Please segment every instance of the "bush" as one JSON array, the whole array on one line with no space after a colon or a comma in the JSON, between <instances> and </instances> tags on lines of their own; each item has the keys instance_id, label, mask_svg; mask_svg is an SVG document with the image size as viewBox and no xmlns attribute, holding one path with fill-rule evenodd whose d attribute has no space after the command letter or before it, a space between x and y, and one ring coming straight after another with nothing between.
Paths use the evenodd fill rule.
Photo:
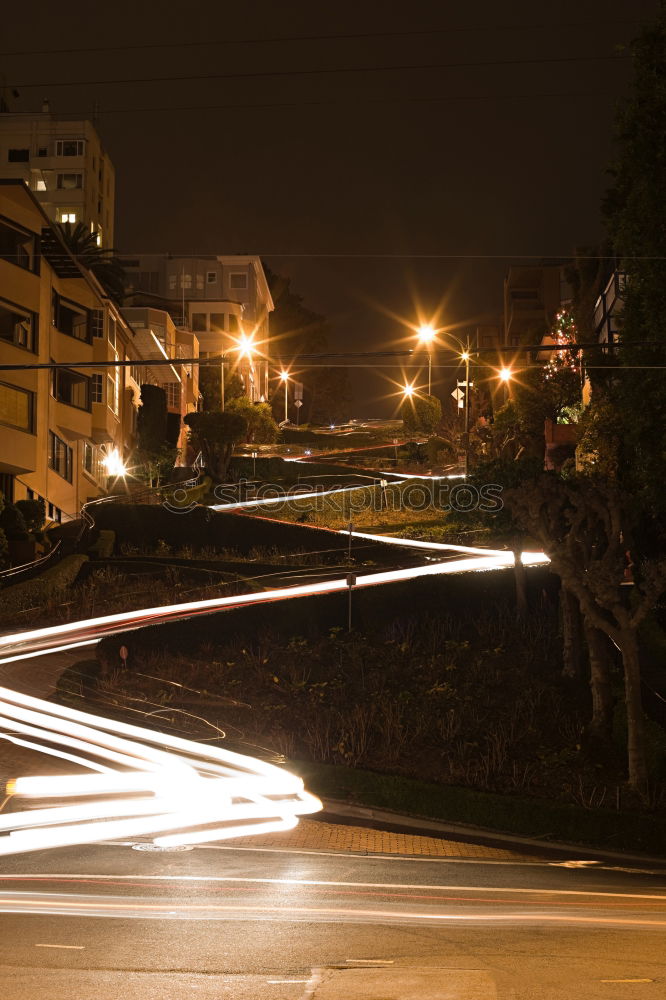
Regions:
<instances>
[{"instance_id":1,"label":"bush","mask_svg":"<svg viewBox=\"0 0 666 1000\"><path fill-rule=\"evenodd\" d=\"M26 499L17 501L14 506L22 516L26 526L26 530L30 533L36 534L40 532L44 526L46 518L46 509L45 502L43 498L37 499Z\"/></svg>"},{"instance_id":2,"label":"bush","mask_svg":"<svg viewBox=\"0 0 666 1000\"><path fill-rule=\"evenodd\" d=\"M113 555L115 544L115 531L104 529L99 532L98 538L88 549L88 555L94 559L110 559Z\"/></svg>"},{"instance_id":3,"label":"bush","mask_svg":"<svg viewBox=\"0 0 666 1000\"><path fill-rule=\"evenodd\" d=\"M3 531L8 541L20 541L27 540L28 536L28 529L23 514L17 505L4 503L5 505L0 513L0 527Z\"/></svg>"},{"instance_id":4,"label":"bush","mask_svg":"<svg viewBox=\"0 0 666 1000\"><path fill-rule=\"evenodd\" d=\"M88 562L88 555L69 555L33 579L9 586L2 591L2 616L7 616L44 603L73 584L77 578L83 565Z\"/></svg>"}]
</instances>

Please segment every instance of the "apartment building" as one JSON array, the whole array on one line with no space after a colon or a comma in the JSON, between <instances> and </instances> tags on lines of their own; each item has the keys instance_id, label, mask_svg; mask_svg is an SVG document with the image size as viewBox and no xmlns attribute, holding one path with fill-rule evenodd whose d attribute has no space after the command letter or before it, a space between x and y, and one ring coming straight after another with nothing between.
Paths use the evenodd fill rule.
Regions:
<instances>
[{"instance_id":1,"label":"apartment building","mask_svg":"<svg viewBox=\"0 0 666 1000\"><path fill-rule=\"evenodd\" d=\"M100 245L112 248L114 236L115 176L113 165L93 124L89 121L61 119L51 113L46 101L40 114L0 112L0 176L26 182L51 222L83 223L98 235Z\"/></svg>"},{"instance_id":2,"label":"apartment building","mask_svg":"<svg viewBox=\"0 0 666 1000\"><path fill-rule=\"evenodd\" d=\"M164 388L167 404L169 438L179 450L178 465L188 465L187 429L183 422L184 415L197 411L199 400L199 374L198 365L190 360L199 356L199 342L196 336L186 330L177 328L167 310L135 306L122 309L123 316L135 332L135 345L145 363L142 367L142 380ZM171 361L171 364L150 365L156 361Z\"/></svg>"},{"instance_id":3,"label":"apartment building","mask_svg":"<svg viewBox=\"0 0 666 1000\"><path fill-rule=\"evenodd\" d=\"M168 311L179 331L192 333L198 339L201 358L227 356L229 366L242 377L248 397L254 401L268 399L270 343L269 318L274 306L260 257L252 255L239 255L192 257L166 255L137 258L123 261L128 277L128 304L160 307Z\"/></svg>"},{"instance_id":4,"label":"apartment building","mask_svg":"<svg viewBox=\"0 0 666 1000\"><path fill-rule=\"evenodd\" d=\"M131 451L136 424L140 375L113 362L141 361L132 329L91 273L80 267L64 246L36 197L20 179L0 179L0 364L26 366L15 370L0 370L0 490L10 501L42 496L50 519L61 520L76 517L83 502L104 492L111 474L119 470ZM64 367L35 369L53 362ZM96 370L93 362L112 362Z\"/></svg>"},{"instance_id":5,"label":"apartment building","mask_svg":"<svg viewBox=\"0 0 666 1000\"><path fill-rule=\"evenodd\" d=\"M543 263L536 265L511 265L504 281L504 342L506 346L518 347L527 344L539 344L544 333L549 330L559 310L571 300L571 289L567 281L564 263Z\"/></svg>"}]
</instances>

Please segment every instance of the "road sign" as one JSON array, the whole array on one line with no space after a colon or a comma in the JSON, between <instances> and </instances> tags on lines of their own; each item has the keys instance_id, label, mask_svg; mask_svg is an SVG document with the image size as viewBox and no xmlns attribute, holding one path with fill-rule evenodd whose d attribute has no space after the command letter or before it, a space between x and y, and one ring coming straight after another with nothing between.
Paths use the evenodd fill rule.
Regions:
<instances>
[{"instance_id":1,"label":"road sign","mask_svg":"<svg viewBox=\"0 0 666 1000\"><path fill-rule=\"evenodd\" d=\"M294 405L298 408L302 407L303 403L301 399L296 399L294 403Z\"/></svg>"},{"instance_id":2,"label":"road sign","mask_svg":"<svg viewBox=\"0 0 666 1000\"><path fill-rule=\"evenodd\" d=\"M458 402L459 406L461 405L465 394L459 389L461 388L456 388L451 394L454 399Z\"/></svg>"},{"instance_id":3,"label":"road sign","mask_svg":"<svg viewBox=\"0 0 666 1000\"><path fill-rule=\"evenodd\" d=\"M464 387L467 385L466 381L458 381L457 384L458 387ZM469 383L469 387L473 389L474 383L470 381Z\"/></svg>"}]
</instances>

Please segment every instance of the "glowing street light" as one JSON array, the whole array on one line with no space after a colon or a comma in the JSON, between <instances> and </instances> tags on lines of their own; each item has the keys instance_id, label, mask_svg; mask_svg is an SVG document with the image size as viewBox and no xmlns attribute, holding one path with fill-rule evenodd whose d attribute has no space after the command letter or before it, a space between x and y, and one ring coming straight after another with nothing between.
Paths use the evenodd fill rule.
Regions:
<instances>
[{"instance_id":1,"label":"glowing street light","mask_svg":"<svg viewBox=\"0 0 666 1000\"><path fill-rule=\"evenodd\" d=\"M284 384L284 405L285 411L284 418L285 422L288 422L288 390L289 372L285 370L282 370L279 377Z\"/></svg>"},{"instance_id":2,"label":"glowing street light","mask_svg":"<svg viewBox=\"0 0 666 1000\"><path fill-rule=\"evenodd\" d=\"M411 398L415 392L415 388L413 384L406 384L402 390L403 396L406 398Z\"/></svg>"},{"instance_id":3,"label":"glowing street light","mask_svg":"<svg viewBox=\"0 0 666 1000\"><path fill-rule=\"evenodd\" d=\"M104 459L102 464L103 464L109 476L122 477L126 476L128 471L119 453L118 448L114 448Z\"/></svg>"},{"instance_id":4,"label":"glowing street light","mask_svg":"<svg viewBox=\"0 0 666 1000\"><path fill-rule=\"evenodd\" d=\"M432 325L428 324L425 324L420 326L417 332L419 341L427 346L428 354L428 395L431 395L431 366L432 362L431 345L435 338L436 332Z\"/></svg>"},{"instance_id":5,"label":"glowing street light","mask_svg":"<svg viewBox=\"0 0 666 1000\"><path fill-rule=\"evenodd\" d=\"M508 367L502 367L498 375L501 382L508 383L513 376L512 368Z\"/></svg>"}]
</instances>

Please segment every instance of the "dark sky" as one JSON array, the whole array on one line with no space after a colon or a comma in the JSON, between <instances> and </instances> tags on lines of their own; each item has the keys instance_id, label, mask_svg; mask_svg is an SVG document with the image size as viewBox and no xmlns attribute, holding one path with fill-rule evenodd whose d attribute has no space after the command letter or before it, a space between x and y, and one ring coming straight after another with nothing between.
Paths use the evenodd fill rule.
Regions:
<instances>
[{"instance_id":1,"label":"dark sky","mask_svg":"<svg viewBox=\"0 0 666 1000\"><path fill-rule=\"evenodd\" d=\"M55 112L91 115L94 101L100 106L99 127L117 173L116 245L125 252L252 252L264 255L274 269L292 275L294 287L331 320L335 344L345 349L371 349L391 344L406 333L397 317L414 320L419 308L426 319L441 302L441 323L466 325L501 308L501 278L510 261L529 256L566 256L576 244L595 242L601 234L599 204L606 182L614 109L631 76L623 47L659 6L656 0L564 0L547 4L472 0L468 3L362 0L325 3L306 0L178 3L74 3L13 5L4 14L2 51L30 55L2 55L2 73L21 93L12 110L33 111L47 95ZM167 78L156 82L96 83L149 77Z\"/></svg>"}]
</instances>

